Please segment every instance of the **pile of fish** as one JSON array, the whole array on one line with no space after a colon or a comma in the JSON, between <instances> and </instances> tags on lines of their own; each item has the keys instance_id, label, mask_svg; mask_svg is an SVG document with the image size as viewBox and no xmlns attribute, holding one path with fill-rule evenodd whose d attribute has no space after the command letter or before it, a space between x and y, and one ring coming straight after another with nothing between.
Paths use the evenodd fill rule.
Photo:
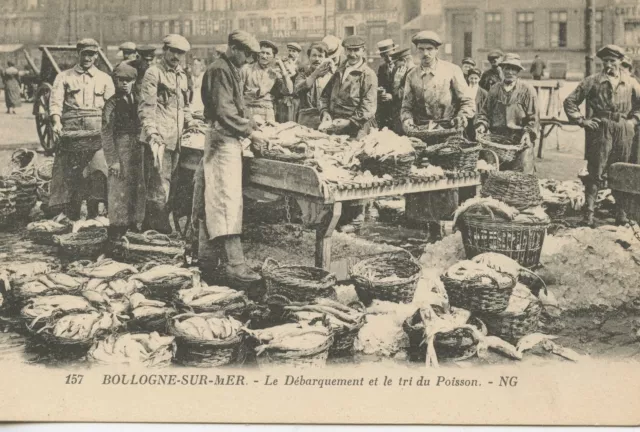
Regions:
<instances>
[{"instance_id":1,"label":"pile of fish","mask_svg":"<svg viewBox=\"0 0 640 432\"><path fill-rule=\"evenodd\" d=\"M174 336L162 336L156 332L148 334L141 333L135 334L128 333L116 335L111 335L104 339L96 341L89 351L87 356L90 361L100 364L109 365L123 365L153 367L160 367L168 365L171 361L175 352Z\"/></svg>"},{"instance_id":2,"label":"pile of fish","mask_svg":"<svg viewBox=\"0 0 640 432\"><path fill-rule=\"evenodd\" d=\"M220 310L235 303L246 303L246 298L243 292L237 291L227 287L221 286L210 286L201 282L196 286L179 290L176 296L180 302L196 311L211 311Z\"/></svg>"},{"instance_id":3,"label":"pile of fish","mask_svg":"<svg viewBox=\"0 0 640 432\"><path fill-rule=\"evenodd\" d=\"M362 323L365 318L365 313L363 312L329 299L318 298L311 304L289 305L284 306L284 310L288 312L296 321L305 323L320 321L326 319L332 331L336 332L340 332L354 328Z\"/></svg>"},{"instance_id":4,"label":"pile of fish","mask_svg":"<svg viewBox=\"0 0 640 432\"><path fill-rule=\"evenodd\" d=\"M169 306L163 301L147 299L143 294L137 292L130 295L128 298L130 305L130 314L133 319L138 319L161 316L167 316L170 314L175 313L175 309Z\"/></svg>"},{"instance_id":5,"label":"pile of fish","mask_svg":"<svg viewBox=\"0 0 640 432\"><path fill-rule=\"evenodd\" d=\"M328 341L332 334L330 329L321 324L310 325L306 323L291 323L260 330L249 330L246 332L260 344L255 349L257 356L269 351L292 352L298 352L312 350L320 347Z\"/></svg>"},{"instance_id":6,"label":"pile of fish","mask_svg":"<svg viewBox=\"0 0 640 432\"><path fill-rule=\"evenodd\" d=\"M471 210L480 214L494 218L494 220L515 223L548 223L550 219L543 206L537 206L528 208L521 211L499 200L489 197L475 197L467 200L458 207L454 213L453 220L453 226L455 227L458 220L466 213Z\"/></svg>"},{"instance_id":7,"label":"pile of fish","mask_svg":"<svg viewBox=\"0 0 640 432\"><path fill-rule=\"evenodd\" d=\"M49 330L50 329L52 335L61 339L65 339L83 341L94 338L101 330L109 331L120 327L122 323L114 313L92 311L87 313L74 313L64 316L53 323L39 329L38 333Z\"/></svg>"},{"instance_id":8,"label":"pile of fish","mask_svg":"<svg viewBox=\"0 0 640 432\"><path fill-rule=\"evenodd\" d=\"M183 314L172 317L173 325L172 332L174 336L192 341L198 341L202 342L213 341L222 341L230 339L235 339L242 328L242 323L231 317L223 317L216 314Z\"/></svg>"}]
</instances>

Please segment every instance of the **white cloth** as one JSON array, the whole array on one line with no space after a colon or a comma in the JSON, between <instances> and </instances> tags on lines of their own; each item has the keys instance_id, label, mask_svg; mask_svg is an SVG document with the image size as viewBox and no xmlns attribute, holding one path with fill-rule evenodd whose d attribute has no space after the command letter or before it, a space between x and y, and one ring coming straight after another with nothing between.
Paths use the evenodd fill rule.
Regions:
<instances>
[{"instance_id":1,"label":"white cloth","mask_svg":"<svg viewBox=\"0 0 640 432\"><path fill-rule=\"evenodd\" d=\"M194 75L193 86L193 97L191 103L191 113L201 113L204 111L204 107L201 94L201 90L204 73L203 73L196 77Z\"/></svg>"},{"instance_id":2,"label":"white cloth","mask_svg":"<svg viewBox=\"0 0 640 432\"><path fill-rule=\"evenodd\" d=\"M344 73L342 76L342 82L344 82L345 78L345 77L349 76L349 75L351 72L360 68L364 62L364 59L361 60L361 61L352 66L348 64L347 65Z\"/></svg>"}]
</instances>

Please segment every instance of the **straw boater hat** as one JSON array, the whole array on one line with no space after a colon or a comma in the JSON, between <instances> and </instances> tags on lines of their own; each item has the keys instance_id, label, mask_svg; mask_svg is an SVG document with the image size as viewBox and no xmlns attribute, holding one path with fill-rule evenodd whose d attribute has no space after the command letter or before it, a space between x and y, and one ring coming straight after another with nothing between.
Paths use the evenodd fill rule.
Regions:
<instances>
[{"instance_id":1,"label":"straw boater hat","mask_svg":"<svg viewBox=\"0 0 640 432\"><path fill-rule=\"evenodd\" d=\"M523 70L524 69L522 65L521 60L519 55L514 53L507 53L504 57L500 64L501 67L508 66L512 66L518 68L519 70Z\"/></svg>"},{"instance_id":2,"label":"straw boater hat","mask_svg":"<svg viewBox=\"0 0 640 432\"><path fill-rule=\"evenodd\" d=\"M393 41L392 39L387 39L377 43L377 47L380 54L389 54L395 50L396 50L397 46Z\"/></svg>"}]
</instances>

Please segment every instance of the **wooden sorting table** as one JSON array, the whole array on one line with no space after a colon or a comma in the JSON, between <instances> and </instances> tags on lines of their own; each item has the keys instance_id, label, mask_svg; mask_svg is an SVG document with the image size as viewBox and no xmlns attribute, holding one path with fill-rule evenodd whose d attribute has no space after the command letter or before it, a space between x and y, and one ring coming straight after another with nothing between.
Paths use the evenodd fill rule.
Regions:
<instances>
[{"instance_id":1,"label":"wooden sorting table","mask_svg":"<svg viewBox=\"0 0 640 432\"><path fill-rule=\"evenodd\" d=\"M333 184L323 181L317 171L311 167L266 159L245 158L244 165L245 174L251 187L276 194L292 197L298 200L303 211L309 217L305 220L316 227L315 266L329 270L331 262L332 235L339 220L344 202L373 199L387 196L427 194L436 191L457 188L473 188L476 192L481 183L481 173L477 171L462 172L445 176L423 177L410 177L385 181L376 181L365 184ZM202 158L202 150L183 146L181 153L180 168L194 171Z\"/></svg>"}]
</instances>

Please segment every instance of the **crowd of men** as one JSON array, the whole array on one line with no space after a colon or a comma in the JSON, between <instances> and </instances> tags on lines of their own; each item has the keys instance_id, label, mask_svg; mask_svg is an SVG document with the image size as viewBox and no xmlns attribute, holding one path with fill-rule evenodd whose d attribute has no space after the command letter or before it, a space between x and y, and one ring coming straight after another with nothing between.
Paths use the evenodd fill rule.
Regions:
<instances>
[{"instance_id":1,"label":"crowd of men","mask_svg":"<svg viewBox=\"0 0 640 432\"><path fill-rule=\"evenodd\" d=\"M418 60L417 64L409 47L398 47L390 38L376 44L383 62L376 74L368 64L363 37L351 35L342 41L333 35L310 44L306 52L309 63L303 67L298 63L303 48L297 43L288 43L286 57L280 58L278 46L269 40L258 41L245 31L233 31L228 37L228 49L207 67L196 58L187 73L184 64L191 45L184 37L173 33L164 38L161 59L155 60L154 47L122 44L123 59L109 75L95 67L100 45L93 39L83 39L77 43L78 63L74 68L59 73L54 82L50 105L54 132L59 138L54 164L50 203L72 219L79 218L81 201L87 199L88 217L96 216L100 200L107 204L113 237L135 229L171 232L169 220L171 196L174 190L183 132L207 126L203 160L194 177L193 222L199 226L199 259L204 271L219 270L230 280L242 284L260 279L245 263L241 242L243 201L242 188L242 140L249 137L256 146L266 142L258 126L264 122L295 121L312 128L360 139L374 128L388 127L401 136L416 127L434 123L464 129L467 137L474 140L478 134L495 133L508 136L525 148L514 161L500 168L534 173L533 148L539 133L538 107L535 88L517 77L523 68L519 55L494 51L487 56L492 67L481 73L473 59L465 58L460 67L440 58L441 36L431 31L421 31L411 38ZM589 164L586 222L593 224L593 203L610 163L628 158L636 124L640 121L640 87L620 65L625 54L620 48L609 46L597 53L606 67L602 73L587 78L564 103L569 118L587 129L587 157ZM584 118L577 107L586 98L592 118Z\"/></svg>"}]
</instances>

